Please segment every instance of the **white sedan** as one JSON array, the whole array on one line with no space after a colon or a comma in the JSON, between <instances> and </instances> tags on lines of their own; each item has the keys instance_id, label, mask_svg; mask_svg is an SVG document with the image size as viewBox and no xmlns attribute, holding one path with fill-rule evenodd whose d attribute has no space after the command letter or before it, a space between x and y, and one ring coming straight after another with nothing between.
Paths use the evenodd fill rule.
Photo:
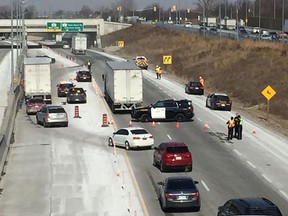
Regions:
<instances>
[{"instance_id":1,"label":"white sedan","mask_svg":"<svg viewBox=\"0 0 288 216\"><path fill-rule=\"evenodd\" d=\"M143 128L139 127L129 127L127 128L123 128L113 133L113 135L108 138L108 145L111 146L118 146L125 147L126 151L132 148L152 148L154 144L154 139L152 134L151 134Z\"/></svg>"}]
</instances>

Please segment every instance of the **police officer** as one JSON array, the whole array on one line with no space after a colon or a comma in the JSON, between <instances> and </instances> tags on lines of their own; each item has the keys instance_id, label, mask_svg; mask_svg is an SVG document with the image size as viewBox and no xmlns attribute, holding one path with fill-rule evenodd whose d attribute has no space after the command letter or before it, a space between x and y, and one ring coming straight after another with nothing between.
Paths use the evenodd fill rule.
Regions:
<instances>
[{"instance_id":1,"label":"police officer","mask_svg":"<svg viewBox=\"0 0 288 216\"><path fill-rule=\"evenodd\" d=\"M241 140L242 138L243 123L243 120L241 116L239 115L238 114L239 124L238 131L238 135L237 139Z\"/></svg>"},{"instance_id":2,"label":"police officer","mask_svg":"<svg viewBox=\"0 0 288 216\"><path fill-rule=\"evenodd\" d=\"M239 116L237 112L236 115L234 119L235 126L234 131L234 137L238 139L239 127L239 125L240 121Z\"/></svg>"},{"instance_id":3,"label":"police officer","mask_svg":"<svg viewBox=\"0 0 288 216\"><path fill-rule=\"evenodd\" d=\"M227 140L233 139L233 130L235 126L234 118L232 116L226 123L228 126L228 135Z\"/></svg>"}]
</instances>

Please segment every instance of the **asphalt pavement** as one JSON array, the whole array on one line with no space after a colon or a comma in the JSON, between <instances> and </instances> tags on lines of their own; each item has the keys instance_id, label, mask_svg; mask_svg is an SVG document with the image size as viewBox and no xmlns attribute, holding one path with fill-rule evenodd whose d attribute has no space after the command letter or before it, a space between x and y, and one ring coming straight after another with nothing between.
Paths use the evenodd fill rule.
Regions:
<instances>
[{"instance_id":1,"label":"asphalt pavement","mask_svg":"<svg viewBox=\"0 0 288 216\"><path fill-rule=\"evenodd\" d=\"M46 128L36 124L35 116L26 116L24 103L19 111L15 121L15 141L11 146L11 150L8 159L8 163L5 169L6 173L0 183L1 194L0 199L0 215L6 216L21 215L25 216L54 215L73 215L114 216L145 215L139 190L129 163L122 149L108 147L108 138L115 130L114 126L103 127L103 115L108 109L94 79L91 83L74 83L78 86L86 89L88 100L87 104L79 104L79 114L81 118L75 118L75 105L65 103L65 98L58 98L56 92L56 84L63 80L74 79L77 70L81 69L82 65L77 64L74 59L59 55L48 50L29 50L28 54L32 56L38 54L46 54L56 58L56 63L52 65L52 96L53 104L63 105L68 114L69 122L69 128L60 128L56 127Z\"/></svg>"}]
</instances>

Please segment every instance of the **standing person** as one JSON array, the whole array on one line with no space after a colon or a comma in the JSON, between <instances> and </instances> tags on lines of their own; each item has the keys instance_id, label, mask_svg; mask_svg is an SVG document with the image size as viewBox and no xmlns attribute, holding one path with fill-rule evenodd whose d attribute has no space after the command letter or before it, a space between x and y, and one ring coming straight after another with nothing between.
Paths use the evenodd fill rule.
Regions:
<instances>
[{"instance_id":1,"label":"standing person","mask_svg":"<svg viewBox=\"0 0 288 216\"><path fill-rule=\"evenodd\" d=\"M204 80L200 75L199 80L199 81L204 88Z\"/></svg>"},{"instance_id":2,"label":"standing person","mask_svg":"<svg viewBox=\"0 0 288 216\"><path fill-rule=\"evenodd\" d=\"M239 122L238 135L237 139L241 140L242 138L243 123L243 120L241 116L239 114L238 116Z\"/></svg>"},{"instance_id":3,"label":"standing person","mask_svg":"<svg viewBox=\"0 0 288 216\"><path fill-rule=\"evenodd\" d=\"M159 66L158 74L158 78L161 79L162 71L161 67Z\"/></svg>"},{"instance_id":4,"label":"standing person","mask_svg":"<svg viewBox=\"0 0 288 216\"><path fill-rule=\"evenodd\" d=\"M156 65L155 71L156 75L157 80L159 77L159 67L160 66Z\"/></svg>"},{"instance_id":5,"label":"standing person","mask_svg":"<svg viewBox=\"0 0 288 216\"><path fill-rule=\"evenodd\" d=\"M234 119L232 116L226 123L228 126L228 135L227 139L230 140L231 139L232 141L233 137L233 131L235 124Z\"/></svg>"},{"instance_id":6,"label":"standing person","mask_svg":"<svg viewBox=\"0 0 288 216\"><path fill-rule=\"evenodd\" d=\"M91 73L91 65L92 65L89 59L87 65L88 65L88 69Z\"/></svg>"},{"instance_id":7,"label":"standing person","mask_svg":"<svg viewBox=\"0 0 288 216\"><path fill-rule=\"evenodd\" d=\"M239 125L240 121L239 116L237 112L236 115L234 118L235 127L234 130L234 137L238 139L239 127Z\"/></svg>"}]
</instances>

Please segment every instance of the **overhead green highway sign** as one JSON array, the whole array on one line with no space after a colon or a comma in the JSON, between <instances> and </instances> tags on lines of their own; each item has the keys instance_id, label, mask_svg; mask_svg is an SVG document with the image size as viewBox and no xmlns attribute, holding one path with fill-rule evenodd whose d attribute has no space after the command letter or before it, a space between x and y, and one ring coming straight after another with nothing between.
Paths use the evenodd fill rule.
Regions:
<instances>
[{"instance_id":1,"label":"overhead green highway sign","mask_svg":"<svg viewBox=\"0 0 288 216\"><path fill-rule=\"evenodd\" d=\"M61 23L59 22L47 22L46 29L47 27L47 32L61 32Z\"/></svg>"},{"instance_id":2,"label":"overhead green highway sign","mask_svg":"<svg viewBox=\"0 0 288 216\"><path fill-rule=\"evenodd\" d=\"M83 30L83 22L51 22L47 22L46 29L47 27L47 32L82 32Z\"/></svg>"},{"instance_id":3,"label":"overhead green highway sign","mask_svg":"<svg viewBox=\"0 0 288 216\"><path fill-rule=\"evenodd\" d=\"M81 22L75 22L71 23L65 22L66 23L62 23L62 32L79 32L83 31L83 23Z\"/></svg>"}]
</instances>

